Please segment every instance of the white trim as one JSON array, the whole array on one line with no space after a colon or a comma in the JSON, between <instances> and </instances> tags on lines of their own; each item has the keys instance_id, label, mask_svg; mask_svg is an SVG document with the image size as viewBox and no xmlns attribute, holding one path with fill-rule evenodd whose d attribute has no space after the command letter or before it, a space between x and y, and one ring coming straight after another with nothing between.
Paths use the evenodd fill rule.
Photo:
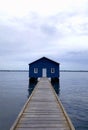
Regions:
<instances>
[{"instance_id":1,"label":"white trim","mask_svg":"<svg viewBox=\"0 0 88 130\"><path fill-rule=\"evenodd\" d=\"M38 73L38 68L34 68L34 73Z\"/></svg>"}]
</instances>

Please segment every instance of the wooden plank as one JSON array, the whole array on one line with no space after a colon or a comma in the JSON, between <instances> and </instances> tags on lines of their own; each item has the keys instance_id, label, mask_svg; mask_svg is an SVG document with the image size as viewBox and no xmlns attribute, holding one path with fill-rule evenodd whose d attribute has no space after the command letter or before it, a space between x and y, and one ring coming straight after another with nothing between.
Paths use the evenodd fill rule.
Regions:
<instances>
[{"instance_id":1,"label":"wooden plank","mask_svg":"<svg viewBox=\"0 0 88 130\"><path fill-rule=\"evenodd\" d=\"M51 84L47 78L42 78L38 83L35 88L31 96L28 100L26 104L25 105L24 109L22 110L15 123L10 130L29 130L29 129L33 130L37 129L35 130L75 130L67 114L64 109L55 92Z\"/></svg>"},{"instance_id":2,"label":"wooden plank","mask_svg":"<svg viewBox=\"0 0 88 130\"><path fill-rule=\"evenodd\" d=\"M31 128L31 130L71 130L68 128L58 128L60 129L56 128ZM30 128L17 128L14 130L30 130Z\"/></svg>"},{"instance_id":3,"label":"wooden plank","mask_svg":"<svg viewBox=\"0 0 88 130\"><path fill-rule=\"evenodd\" d=\"M50 124L46 124L42 123L41 125L41 123L37 124L33 124L25 123L19 124L18 123L17 128L64 128L62 127L67 128L69 128L67 124L63 123L64 124L60 124L56 123L56 125L53 121L52 125L50 122Z\"/></svg>"},{"instance_id":4,"label":"wooden plank","mask_svg":"<svg viewBox=\"0 0 88 130\"><path fill-rule=\"evenodd\" d=\"M40 124L51 124L49 123L53 124L53 122L56 124L61 123L59 124L64 124L62 123L66 124L67 123L65 119L63 120L57 119L55 118L51 119L47 118L49 119L46 118L45 120L40 118L39 119L37 118L32 119L34 118L25 118L27 119L23 118L19 121L20 124L24 123L25 124L29 123L30 124L37 124L35 123Z\"/></svg>"}]
</instances>

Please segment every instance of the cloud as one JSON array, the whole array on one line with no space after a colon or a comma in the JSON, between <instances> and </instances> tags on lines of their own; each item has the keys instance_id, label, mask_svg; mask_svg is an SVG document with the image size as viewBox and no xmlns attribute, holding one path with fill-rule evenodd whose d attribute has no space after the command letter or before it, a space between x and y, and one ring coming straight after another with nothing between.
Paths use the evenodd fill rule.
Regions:
<instances>
[{"instance_id":1,"label":"cloud","mask_svg":"<svg viewBox=\"0 0 88 130\"><path fill-rule=\"evenodd\" d=\"M88 63L88 51L86 50L84 51L73 51L69 52L64 56L65 60L70 62L71 59L71 62L82 63L83 64Z\"/></svg>"},{"instance_id":2,"label":"cloud","mask_svg":"<svg viewBox=\"0 0 88 130\"><path fill-rule=\"evenodd\" d=\"M33 1L28 0L24 1L24 0L20 1L20 0L12 2L13 1L9 0L6 4L7 5L5 8L4 2L5 4L5 0L0 5L0 36L0 63L2 63L2 69L7 63L9 68L10 64L13 64L12 69L14 65L17 70L17 64L19 67L21 63L22 67L21 68L33 60L37 59L43 56L46 56L61 62L66 63L70 61L70 63L72 62L77 63L78 60L81 65L83 61L85 64L87 59L88 58L85 58L87 54L88 46L88 17L87 0L82 0L81 2L78 0L74 0L74 2L71 0L67 0L66 2L63 0L62 1L56 0L52 1L48 0L43 1L39 0L37 2L33 0ZM11 8L9 5L10 1L11 3Z\"/></svg>"},{"instance_id":3,"label":"cloud","mask_svg":"<svg viewBox=\"0 0 88 130\"><path fill-rule=\"evenodd\" d=\"M56 34L57 30L56 27L48 25L49 24L46 24L41 26L41 31L45 34L51 37Z\"/></svg>"},{"instance_id":4,"label":"cloud","mask_svg":"<svg viewBox=\"0 0 88 130\"><path fill-rule=\"evenodd\" d=\"M4 0L2 1L0 0L0 12L2 12L2 13L7 15L11 17L22 17L29 14L29 12L35 12L40 15L43 16L47 16L54 15L60 12L67 12L67 11L69 12L74 11L82 13L82 12L86 10L84 9L87 9L88 1L86 0L61 0L63 1L59 0L36 0L38 1L34 0L24 0L26 1L22 0L14 0L16 1L8 0L9 1Z\"/></svg>"}]
</instances>

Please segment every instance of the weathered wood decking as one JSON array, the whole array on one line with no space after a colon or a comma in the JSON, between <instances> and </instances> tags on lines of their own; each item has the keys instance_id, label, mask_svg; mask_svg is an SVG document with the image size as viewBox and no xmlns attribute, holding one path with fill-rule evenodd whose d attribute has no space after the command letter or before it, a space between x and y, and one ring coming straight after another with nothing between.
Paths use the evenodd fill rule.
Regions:
<instances>
[{"instance_id":1,"label":"weathered wood decking","mask_svg":"<svg viewBox=\"0 0 88 130\"><path fill-rule=\"evenodd\" d=\"M47 78L41 78L39 82L37 84L35 88L25 105L18 117L14 124L10 130L75 130L70 120L63 107L54 90L51 84Z\"/></svg>"}]
</instances>

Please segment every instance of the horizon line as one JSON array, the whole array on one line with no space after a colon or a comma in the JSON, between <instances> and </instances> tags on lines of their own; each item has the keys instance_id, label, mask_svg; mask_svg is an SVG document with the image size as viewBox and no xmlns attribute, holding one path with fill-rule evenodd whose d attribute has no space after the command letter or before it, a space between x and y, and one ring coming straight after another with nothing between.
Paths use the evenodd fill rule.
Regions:
<instances>
[{"instance_id":1,"label":"horizon line","mask_svg":"<svg viewBox=\"0 0 88 130\"><path fill-rule=\"evenodd\" d=\"M0 70L0 72L28 72L30 70L16 70L12 69L14 70L2 69L4 70ZM72 70L68 69L70 70L65 69L61 69L63 70L60 70L60 72L88 72L88 70Z\"/></svg>"}]
</instances>

